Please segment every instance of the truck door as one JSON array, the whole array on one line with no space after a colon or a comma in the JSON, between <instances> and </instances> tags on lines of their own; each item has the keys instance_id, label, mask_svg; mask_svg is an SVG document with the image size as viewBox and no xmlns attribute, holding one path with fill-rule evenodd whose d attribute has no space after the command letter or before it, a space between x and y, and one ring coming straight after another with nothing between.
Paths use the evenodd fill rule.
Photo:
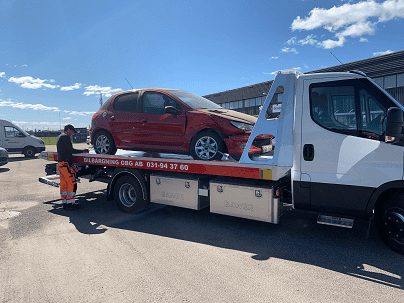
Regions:
<instances>
[{"instance_id":1,"label":"truck door","mask_svg":"<svg viewBox=\"0 0 404 303\"><path fill-rule=\"evenodd\" d=\"M382 184L394 180L401 180L403 176L403 152L402 147L384 142L385 119L387 110L390 106L394 106L392 102L377 92L377 88L369 81L365 79L353 79L327 82L323 79L304 80L302 127L301 176L302 185L309 189L310 208L314 210L359 216L363 215L370 196L375 189Z\"/></svg>"},{"instance_id":2,"label":"truck door","mask_svg":"<svg viewBox=\"0 0 404 303\"><path fill-rule=\"evenodd\" d=\"M4 147L5 148L10 152L21 152L23 149L25 145L26 141L26 137L20 130L15 127L11 126L4 126L3 130L5 135L2 143Z\"/></svg>"}]
</instances>

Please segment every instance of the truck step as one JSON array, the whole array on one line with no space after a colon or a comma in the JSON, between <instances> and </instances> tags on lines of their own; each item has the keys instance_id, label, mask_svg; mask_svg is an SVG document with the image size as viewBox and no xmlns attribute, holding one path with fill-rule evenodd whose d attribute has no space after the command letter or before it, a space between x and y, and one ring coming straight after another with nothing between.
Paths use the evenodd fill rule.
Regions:
<instances>
[{"instance_id":1,"label":"truck step","mask_svg":"<svg viewBox=\"0 0 404 303\"><path fill-rule=\"evenodd\" d=\"M337 217L326 215L319 214L318 216L317 223L320 224L329 225L347 228L351 228L353 227L354 219Z\"/></svg>"}]
</instances>

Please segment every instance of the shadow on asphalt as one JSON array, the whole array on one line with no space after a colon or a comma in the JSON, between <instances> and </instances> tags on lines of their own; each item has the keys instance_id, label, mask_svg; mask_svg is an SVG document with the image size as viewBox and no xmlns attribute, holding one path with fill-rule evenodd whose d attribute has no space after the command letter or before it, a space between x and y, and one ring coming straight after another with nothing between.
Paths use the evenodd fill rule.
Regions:
<instances>
[{"instance_id":1,"label":"shadow on asphalt","mask_svg":"<svg viewBox=\"0 0 404 303\"><path fill-rule=\"evenodd\" d=\"M0 167L0 173L10 171L10 169L6 167Z\"/></svg>"},{"instance_id":2,"label":"shadow on asphalt","mask_svg":"<svg viewBox=\"0 0 404 303\"><path fill-rule=\"evenodd\" d=\"M82 205L82 209L73 211L63 211L60 200L50 201L44 203L53 205L52 214L70 217L70 222L75 225L78 231L85 234L99 234L104 232L109 228L116 228L194 242L253 254L252 259L259 261L263 261L273 258L277 258L316 266L376 283L400 289L404 289L404 257L386 247L378 236L373 223L368 240L366 236L368 222L356 220L353 229L347 229L316 224L316 213L304 212L286 208L280 224L276 225L268 223L210 213L208 208L198 211L150 203L147 209L137 214L126 214L121 212L113 201L107 201L105 190L78 195L77 199Z\"/></svg>"},{"instance_id":3,"label":"shadow on asphalt","mask_svg":"<svg viewBox=\"0 0 404 303\"><path fill-rule=\"evenodd\" d=\"M8 162L12 162L27 161L35 159L38 159L38 157L36 156L30 158L26 157L23 155L15 157L9 157Z\"/></svg>"}]
</instances>

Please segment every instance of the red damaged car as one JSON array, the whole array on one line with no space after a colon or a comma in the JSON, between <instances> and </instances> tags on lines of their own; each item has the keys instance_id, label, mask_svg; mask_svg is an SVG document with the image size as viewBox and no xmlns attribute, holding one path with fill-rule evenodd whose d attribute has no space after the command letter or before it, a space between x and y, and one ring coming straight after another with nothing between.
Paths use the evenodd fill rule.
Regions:
<instances>
[{"instance_id":1,"label":"red damaged car","mask_svg":"<svg viewBox=\"0 0 404 303\"><path fill-rule=\"evenodd\" d=\"M92 116L91 131L91 142L96 148L96 153L109 154L115 154L117 149L184 154L190 154L194 159L203 160L220 160L225 152L236 159L240 157L243 151L257 118L246 114L222 108L213 102L190 92L172 89L159 89L142 89L123 92L114 95ZM250 154L259 154L271 150L271 135L257 137L249 151Z\"/></svg>"}]
</instances>

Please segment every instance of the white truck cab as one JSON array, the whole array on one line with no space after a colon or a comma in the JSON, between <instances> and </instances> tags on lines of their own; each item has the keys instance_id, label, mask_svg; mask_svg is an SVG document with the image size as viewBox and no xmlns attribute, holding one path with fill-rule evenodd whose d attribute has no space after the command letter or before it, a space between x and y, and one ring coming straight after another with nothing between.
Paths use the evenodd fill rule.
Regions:
<instances>
[{"instance_id":1,"label":"white truck cab","mask_svg":"<svg viewBox=\"0 0 404 303\"><path fill-rule=\"evenodd\" d=\"M25 155L25 157L34 157L36 153L41 153L39 152L45 151L45 146L43 140L37 137L31 135L26 132L17 126L10 122L5 120L0 120L0 146L6 149L9 154L13 154L20 153Z\"/></svg>"}]
</instances>

